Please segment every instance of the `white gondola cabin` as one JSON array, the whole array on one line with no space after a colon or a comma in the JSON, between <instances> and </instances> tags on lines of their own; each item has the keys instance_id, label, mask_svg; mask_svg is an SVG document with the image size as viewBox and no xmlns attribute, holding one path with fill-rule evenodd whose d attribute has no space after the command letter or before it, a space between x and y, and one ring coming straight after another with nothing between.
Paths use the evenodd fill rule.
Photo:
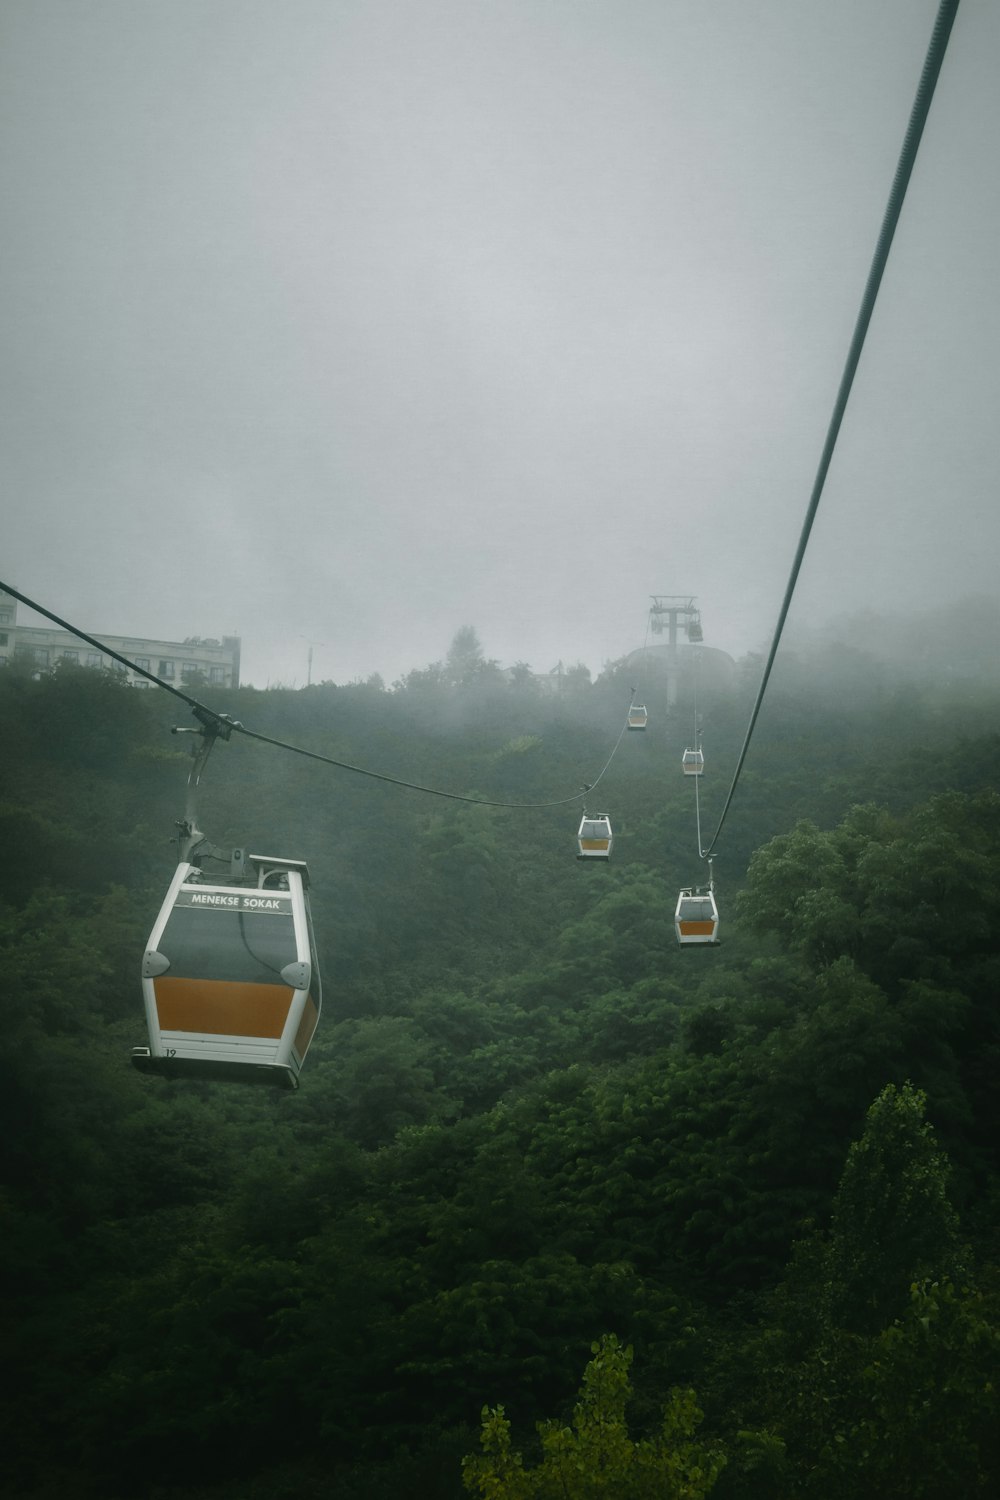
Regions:
<instances>
[{"instance_id":1,"label":"white gondola cabin","mask_svg":"<svg viewBox=\"0 0 1000 1500\"><path fill-rule=\"evenodd\" d=\"M719 919L717 906L712 891L685 889L680 891L675 912L675 931L680 945L705 944L717 944L719 940Z\"/></svg>"},{"instance_id":2,"label":"white gondola cabin","mask_svg":"<svg viewBox=\"0 0 1000 1500\"><path fill-rule=\"evenodd\" d=\"M613 834L610 820L606 815L590 816L584 813L578 831L578 848L577 859L582 860L609 860L613 843Z\"/></svg>"},{"instance_id":3,"label":"white gondola cabin","mask_svg":"<svg viewBox=\"0 0 1000 1500\"><path fill-rule=\"evenodd\" d=\"M629 708L627 726L629 730L646 730L648 719L647 711L644 705L634 704Z\"/></svg>"},{"instance_id":4,"label":"white gondola cabin","mask_svg":"<svg viewBox=\"0 0 1000 1500\"><path fill-rule=\"evenodd\" d=\"M305 862L251 855L248 862L256 874L256 884L214 883L192 864L180 863L150 937L141 968L149 1047L133 1049L132 1062L139 1070L173 1078L190 1077L260 1082L294 1089L319 1018L321 987L308 902L308 875Z\"/></svg>"},{"instance_id":5,"label":"white gondola cabin","mask_svg":"<svg viewBox=\"0 0 1000 1500\"><path fill-rule=\"evenodd\" d=\"M685 748L682 759L682 769L685 775L702 775L704 770L704 756L701 748Z\"/></svg>"}]
</instances>

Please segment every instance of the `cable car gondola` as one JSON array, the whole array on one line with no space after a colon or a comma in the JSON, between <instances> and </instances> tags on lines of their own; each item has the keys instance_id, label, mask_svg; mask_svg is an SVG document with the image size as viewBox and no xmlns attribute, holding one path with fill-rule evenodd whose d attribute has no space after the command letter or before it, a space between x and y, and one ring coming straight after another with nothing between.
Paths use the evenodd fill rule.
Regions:
<instances>
[{"instance_id":1,"label":"cable car gondola","mask_svg":"<svg viewBox=\"0 0 1000 1500\"><path fill-rule=\"evenodd\" d=\"M640 704L633 704L629 709L627 723L628 730L645 730L647 726L648 716L645 706Z\"/></svg>"},{"instance_id":2,"label":"cable car gondola","mask_svg":"<svg viewBox=\"0 0 1000 1500\"><path fill-rule=\"evenodd\" d=\"M195 864L180 862L152 932L142 965L142 983L150 1047L133 1049L132 1062L140 1071L173 1078L184 1077L252 1081L294 1089L320 1014L321 988L308 900L308 874L305 862L250 854L247 859L256 883L214 883Z\"/></svg>"},{"instance_id":3,"label":"cable car gondola","mask_svg":"<svg viewBox=\"0 0 1000 1500\"><path fill-rule=\"evenodd\" d=\"M712 890L692 889L682 889L679 894L675 914L675 929L679 945L706 944L718 944L719 920L717 907Z\"/></svg>"},{"instance_id":4,"label":"cable car gondola","mask_svg":"<svg viewBox=\"0 0 1000 1500\"><path fill-rule=\"evenodd\" d=\"M682 769L685 775L702 775L704 768L704 756L701 748L685 748L682 759Z\"/></svg>"},{"instance_id":5,"label":"cable car gondola","mask_svg":"<svg viewBox=\"0 0 1000 1500\"><path fill-rule=\"evenodd\" d=\"M578 831L578 860L606 860L610 858L613 842L613 835L610 820L606 815L589 816L584 812Z\"/></svg>"}]
</instances>

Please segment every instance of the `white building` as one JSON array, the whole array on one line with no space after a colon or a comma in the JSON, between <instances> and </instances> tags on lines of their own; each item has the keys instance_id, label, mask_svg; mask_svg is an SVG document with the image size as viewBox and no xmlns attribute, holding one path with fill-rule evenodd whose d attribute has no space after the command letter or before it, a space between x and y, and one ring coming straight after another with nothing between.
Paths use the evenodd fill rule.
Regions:
<instances>
[{"instance_id":1,"label":"white building","mask_svg":"<svg viewBox=\"0 0 1000 1500\"><path fill-rule=\"evenodd\" d=\"M221 640L191 636L180 643L142 637L102 634L98 637L108 647L171 685L203 681L216 686L239 687L241 641L239 637L224 636ZM14 657L29 659L38 670L52 670L61 659L84 666L109 668L121 672L134 687L154 686L146 679L59 626L37 627L17 624L17 600L0 590L0 667Z\"/></svg>"}]
</instances>

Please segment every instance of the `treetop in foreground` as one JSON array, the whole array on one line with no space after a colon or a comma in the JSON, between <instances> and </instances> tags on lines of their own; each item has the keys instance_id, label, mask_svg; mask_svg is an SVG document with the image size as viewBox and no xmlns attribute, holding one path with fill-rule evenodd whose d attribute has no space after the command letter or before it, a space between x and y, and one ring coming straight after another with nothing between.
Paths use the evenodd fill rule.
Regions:
<instances>
[{"instance_id":1,"label":"treetop in foreground","mask_svg":"<svg viewBox=\"0 0 1000 1500\"><path fill-rule=\"evenodd\" d=\"M556 1420L537 1423L543 1457L537 1467L527 1468L521 1453L512 1449L510 1425L501 1406L482 1409L481 1456L467 1456L462 1464L465 1489L482 1500L592 1500L609 1495L621 1500L699 1500L711 1491L726 1461L718 1450L695 1443L693 1434L702 1417L692 1390L673 1389L665 1406L661 1427L653 1438L636 1441L630 1437L624 1412L631 1393L629 1371L634 1352L610 1333L591 1346L593 1357L587 1366L570 1427Z\"/></svg>"}]
</instances>

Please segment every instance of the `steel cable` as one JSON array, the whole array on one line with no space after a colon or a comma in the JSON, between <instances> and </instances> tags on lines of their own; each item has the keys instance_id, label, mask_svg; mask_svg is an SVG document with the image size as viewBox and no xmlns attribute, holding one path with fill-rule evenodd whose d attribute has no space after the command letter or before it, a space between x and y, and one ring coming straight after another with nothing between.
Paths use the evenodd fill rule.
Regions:
<instances>
[{"instance_id":1,"label":"steel cable","mask_svg":"<svg viewBox=\"0 0 1000 1500\"><path fill-rule=\"evenodd\" d=\"M704 859L712 854L723 827L738 784L771 673L860 358L880 286L960 0L941 0L909 121L833 411L775 631L730 788L712 842L701 853Z\"/></svg>"},{"instance_id":2,"label":"steel cable","mask_svg":"<svg viewBox=\"0 0 1000 1500\"><path fill-rule=\"evenodd\" d=\"M593 782L585 784L580 792L563 798L533 803L517 803L475 797L426 786L327 756L252 730L227 715L221 714L130 660L1 580L0 589L59 626L183 701L190 707L206 731L227 738L234 733L349 772L425 794L476 805L520 810L541 809L566 805L581 801L601 780L611 765L628 725L628 712L608 759ZM629 703L629 709L634 698L634 688Z\"/></svg>"}]
</instances>

